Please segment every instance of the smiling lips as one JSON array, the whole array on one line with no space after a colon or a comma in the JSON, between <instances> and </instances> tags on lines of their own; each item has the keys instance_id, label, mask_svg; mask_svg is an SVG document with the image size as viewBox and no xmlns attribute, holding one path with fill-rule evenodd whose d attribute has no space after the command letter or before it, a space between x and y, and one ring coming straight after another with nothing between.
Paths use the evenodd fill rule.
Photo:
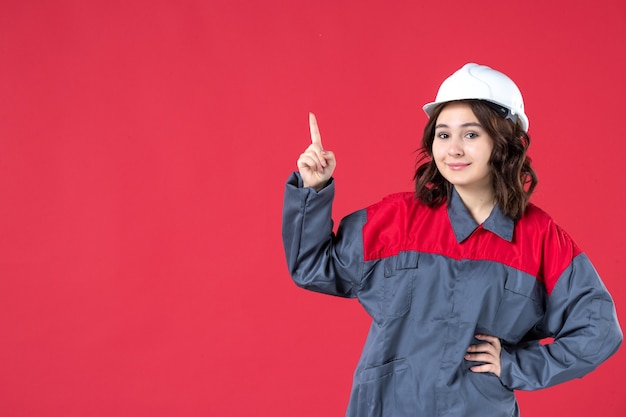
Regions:
<instances>
[{"instance_id":1,"label":"smiling lips","mask_svg":"<svg viewBox=\"0 0 626 417\"><path fill-rule=\"evenodd\" d=\"M461 163L455 162L457 163L447 163L448 168L454 171L458 171L463 169L470 165L470 163Z\"/></svg>"}]
</instances>

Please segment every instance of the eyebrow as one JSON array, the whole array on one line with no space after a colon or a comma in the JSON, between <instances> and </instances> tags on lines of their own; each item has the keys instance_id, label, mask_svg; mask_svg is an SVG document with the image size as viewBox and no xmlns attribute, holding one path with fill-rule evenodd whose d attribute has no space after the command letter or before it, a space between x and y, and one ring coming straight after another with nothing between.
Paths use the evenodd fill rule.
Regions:
<instances>
[{"instance_id":1,"label":"eyebrow","mask_svg":"<svg viewBox=\"0 0 626 417\"><path fill-rule=\"evenodd\" d=\"M467 122L469 123L464 123L459 126L463 128L468 127L478 127L482 128L482 126L480 123L474 122ZM435 129L444 128L449 128L449 126L445 124L437 124L435 127Z\"/></svg>"}]
</instances>

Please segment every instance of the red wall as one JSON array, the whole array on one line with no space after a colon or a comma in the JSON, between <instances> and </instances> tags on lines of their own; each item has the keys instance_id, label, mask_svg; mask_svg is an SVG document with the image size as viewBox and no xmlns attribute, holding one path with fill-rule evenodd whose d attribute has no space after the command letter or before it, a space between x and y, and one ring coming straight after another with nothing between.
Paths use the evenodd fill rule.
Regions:
<instances>
[{"instance_id":1,"label":"red wall","mask_svg":"<svg viewBox=\"0 0 626 417\"><path fill-rule=\"evenodd\" d=\"M338 154L336 218L393 192L410 189L416 147L426 118L420 106L433 98L441 80L468 61L487 64L510 75L523 91L530 119L531 153L541 182L533 200L553 215L590 256L616 300L618 312L626 322L625 245L626 142L624 138L626 6L623 0L532 2L447 1L139 0L44 1L24 0L0 3L0 415L5 416L62 417L159 416L339 416L345 412L352 374L370 322L358 303L304 292L290 282L283 256L280 229L283 183L309 141L307 111L316 111L325 146ZM590 376L551 389L519 395L524 416L625 416L626 398L622 387L626 356L623 349Z\"/></svg>"}]
</instances>

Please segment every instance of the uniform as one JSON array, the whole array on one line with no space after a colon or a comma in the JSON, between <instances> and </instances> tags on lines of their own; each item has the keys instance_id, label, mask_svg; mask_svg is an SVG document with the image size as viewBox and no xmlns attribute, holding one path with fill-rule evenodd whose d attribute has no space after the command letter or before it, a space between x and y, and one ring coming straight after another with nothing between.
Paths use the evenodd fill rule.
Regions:
<instances>
[{"instance_id":1,"label":"uniform","mask_svg":"<svg viewBox=\"0 0 626 417\"><path fill-rule=\"evenodd\" d=\"M300 175L294 172L287 182L283 215L283 238L289 270L296 284L308 290L344 297L357 298L372 318L372 324L356 370L347 416L496 417L520 416L514 389L531 390L550 386L585 375L618 350L622 337L612 299L589 260L568 235L543 211L530 203L520 220L513 221L496 206L487 220L480 226L474 221L455 191L441 207L430 208L415 199L414 193L402 193L389 196L377 204L351 214L342 220L335 236L331 216L334 187L333 179L321 192L302 187ZM482 343L473 337L480 333L498 337L502 343L500 378L490 373L473 373L468 369L475 364L464 359L467 346ZM543 344L538 341L548 337L555 338L552 344Z\"/></svg>"}]
</instances>

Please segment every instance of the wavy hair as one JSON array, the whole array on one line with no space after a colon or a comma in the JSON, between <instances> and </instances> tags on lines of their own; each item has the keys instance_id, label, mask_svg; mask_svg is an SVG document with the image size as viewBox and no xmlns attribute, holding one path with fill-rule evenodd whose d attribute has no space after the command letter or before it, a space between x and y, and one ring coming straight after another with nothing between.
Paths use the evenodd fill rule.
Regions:
<instances>
[{"instance_id":1,"label":"wavy hair","mask_svg":"<svg viewBox=\"0 0 626 417\"><path fill-rule=\"evenodd\" d=\"M493 185L495 200L503 213L515 220L521 217L537 184L537 177L531 166L531 160L527 155L527 150L530 144L530 138L519 122L514 122L501 116L493 104L480 100L460 100L468 104L480 123L493 141L493 149L489 161L493 175ZM439 115L448 102L440 104L434 108L427 124L424 129L421 148L418 155L414 177L416 198L423 202L430 207L440 206L449 197L453 186L440 174L432 157L432 149L435 133L435 126Z\"/></svg>"}]
</instances>

